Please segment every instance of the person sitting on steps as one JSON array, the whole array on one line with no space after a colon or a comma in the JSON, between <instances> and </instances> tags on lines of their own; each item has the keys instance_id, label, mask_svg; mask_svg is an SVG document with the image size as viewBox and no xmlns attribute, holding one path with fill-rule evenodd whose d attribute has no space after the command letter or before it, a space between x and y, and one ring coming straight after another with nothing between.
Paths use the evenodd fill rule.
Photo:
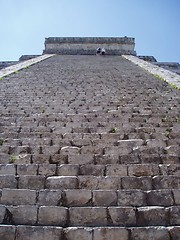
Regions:
<instances>
[{"instance_id":1,"label":"person sitting on steps","mask_svg":"<svg viewBox=\"0 0 180 240\"><path fill-rule=\"evenodd\" d=\"M101 50L101 54L104 55L106 54L106 51L103 47Z\"/></svg>"},{"instance_id":2,"label":"person sitting on steps","mask_svg":"<svg viewBox=\"0 0 180 240\"><path fill-rule=\"evenodd\" d=\"M99 48L101 47L97 48L96 53L97 56L101 55L101 48Z\"/></svg>"}]
</instances>

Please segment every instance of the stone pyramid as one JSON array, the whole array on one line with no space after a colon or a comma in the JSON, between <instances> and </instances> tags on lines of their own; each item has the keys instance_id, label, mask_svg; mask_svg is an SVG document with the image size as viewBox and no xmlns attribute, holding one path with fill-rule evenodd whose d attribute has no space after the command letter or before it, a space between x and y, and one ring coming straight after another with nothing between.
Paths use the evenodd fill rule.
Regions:
<instances>
[{"instance_id":1,"label":"stone pyramid","mask_svg":"<svg viewBox=\"0 0 180 240\"><path fill-rule=\"evenodd\" d=\"M18 71L15 64L11 69L13 73L1 78L0 87L0 240L151 240L180 240L180 92L175 86L166 82L129 60L135 53L125 47L125 51L117 45L108 40L104 42L110 53L105 56L97 56L91 53L96 44L103 44L102 39L87 40L76 44L84 44L83 52L79 52L82 45L74 46L65 38L62 52L50 51L45 50L45 54L40 57L23 62ZM64 45L70 50L65 55ZM116 48L120 49L118 54L113 54ZM123 57L121 53L130 55ZM138 58L133 56L137 63ZM4 68L4 73L9 71ZM146 65L146 61L140 61Z\"/></svg>"}]
</instances>

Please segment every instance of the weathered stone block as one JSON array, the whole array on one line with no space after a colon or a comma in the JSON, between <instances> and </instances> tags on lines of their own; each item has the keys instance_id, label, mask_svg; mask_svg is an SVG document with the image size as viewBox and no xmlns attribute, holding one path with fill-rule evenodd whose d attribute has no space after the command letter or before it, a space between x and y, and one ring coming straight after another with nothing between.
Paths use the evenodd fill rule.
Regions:
<instances>
[{"instance_id":1,"label":"weathered stone block","mask_svg":"<svg viewBox=\"0 0 180 240\"><path fill-rule=\"evenodd\" d=\"M29 225L35 225L37 220L37 206L21 205L19 206L7 206L7 208L10 212L11 213L13 218L13 222L16 224Z\"/></svg>"},{"instance_id":2,"label":"weathered stone block","mask_svg":"<svg viewBox=\"0 0 180 240\"><path fill-rule=\"evenodd\" d=\"M179 164L161 164L163 165L159 165L160 171L161 174L164 175L174 175L179 176L180 174L180 168Z\"/></svg>"},{"instance_id":3,"label":"weathered stone block","mask_svg":"<svg viewBox=\"0 0 180 240\"><path fill-rule=\"evenodd\" d=\"M58 154L54 154L50 156L50 160L47 162L50 162L51 164L55 163L53 164L67 164L68 162L68 158L69 156L65 154L66 155Z\"/></svg>"},{"instance_id":4,"label":"weathered stone block","mask_svg":"<svg viewBox=\"0 0 180 240\"><path fill-rule=\"evenodd\" d=\"M90 164L94 163L94 158L93 154L75 154L73 155L69 155L68 158L68 163L73 164Z\"/></svg>"},{"instance_id":5,"label":"weathered stone block","mask_svg":"<svg viewBox=\"0 0 180 240\"><path fill-rule=\"evenodd\" d=\"M179 218L180 214L180 206L173 206L169 208L170 214L170 224L173 225L180 225L180 216Z\"/></svg>"},{"instance_id":6,"label":"weathered stone block","mask_svg":"<svg viewBox=\"0 0 180 240\"><path fill-rule=\"evenodd\" d=\"M91 206L92 204L92 195L91 190L81 189L75 189L73 190L66 190L64 191L65 195L66 202L66 206Z\"/></svg>"},{"instance_id":7,"label":"weathered stone block","mask_svg":"<svg viewBox=\"0 0 180 240\"><path fill-rule=\"evenodd\" d=\"M3 144L1 145L0 146L0 152L4 154L9 154L11 148L9 144Z\"/></svg>"},{"instance_id":8,"label":"weathered stone block","mask_svg":"<svg viewBox=\"0 0 180 240\"><path fill-rule=\"evenodd\" d=\"M103 176L104 174L105 166L101 165L87 164L83 165L81 165L80 168L80 175L88 175L99 176Z\"/></svg>"},{"instance_id":9,"label":"weathered stone block","mask_svg":"<svg viewBox=\"0 0 180 240\"><path fill-rule=\"evenodd\" d=\"M93 240L119 240L117 239L122 240L120 239L125 240L129 240L129 237L128 230L122 227L100 227L98 228L94 228L94 236Z\"/></svg>"},{"instance_id":10,"label":"weathered stone block","mask_svg":"<svg viewBox=\"0 0 180 240\"><path fill-rule=\"evenodd\" d=\"M159 174L159 169L158 165L154 164L138 164L136 165L129 165L128 168L128 175L131 176L138 176L136 177L145 176L154 176Z\"/></svg>"},{"instance_id":11,"label":"weathered stone block","mask_svg":"<svg viewBox=\"0 0 180 240\"><path fill-rule=\"evenodd\" d=\"M95 145L97 146L82 146L81 149L81 153L84 154L103 154L103 146L99 145Z\"/></svg>"},{"instance_id":12,"label":"weathered stone block","mask_svg":"<svg viewBox=\"0 0 180 240\"><path fill-rule=\"evenodd\" d=\"M0 164L0 175L16 175L16 169L14 164Z\"/></svg>"},{"instance_id":13,"label":"weathered stone block","mask_svg":"<svg viewBox=\"0 0 180 240\"><path fill-rule=\"evenodd\" d=\"M93 154L84 154L80 153L82 154L77 154L69 155L68 158L68 163L71 164L90 164L94 163L94 158Z\"/></svg>"},{"instance_id":14,"label":"weathered stone block","mask_svg":"<svg viewBox=\"0 0 180 240\"><path fill-rule=\"evenodd\" d=\"M71 226L88 226L90 227L95 226L99 226L99 225L103 226L107 225L107 217L106 208L102 207L71 207L69 210L70 222Z\"/></svg>"},{"instance_id":15,"label":"weathered stone block","mask_svg":"<svg viewBox=\"0 0 180 240\"><path fill-rule=\"evenodd\" d=\"M148 190L152 189L152 181L151 177L122 177L122 188L125 189L133 189Z\"/></svg>"},{"instance_id":16,"label":"weathered stone block","mask_svg":"<svg viewBox=\"0 0 180 240\"><path fill-rule=\"evenodd\" d=\"M78 185L78 182L77 177L71 176L57 176L53 177L48 177L46 181L46 188L51 189L76 189Z\"/></svg>"},{"instance_id":17,"label":"weathered stone block","mask_svg":"<svg viewBox=\"0 0 180 240\"><path fill-rule=\"evenodd\" d=\"M179 156L180 154L180 150L178 145L172 145L170 146L169 146L165 148L164 149L165 153L169 155L175 155Z\"/></svg>"},{"instance_id":18,"label":"weathered stone block","mask_svg":"<svg viewBox=\"0 0 180 240\"><path fill-rule=\"evenodd\" d=\"M14 240L15 238L15 226L1 225L0 226L0 239L5 240Z\"/></svg>"},{"instance_id":19,"label":"weathered stone block","mask_svg":"<svg viewBox=\"0 0 180 240\"><path fill-rule=\"evenodd\" d=\"M153 185L154 189L178 189L180 185L180 177L178 176L157 176L153 177Z\"/></svg>"},{"instance_id":20,"label":"weathered stone block","mask_svg":"<svg viewBox=\"0 0 180 240\"><path fill-rule=\"evenodd\" d=\"M110 176L105 177L87 176L79 176L78 178L79 184L79 188L82 189L92 189L96 190L101 189L109 189L115 190L120 188L121 186L121 179L118 177L108 177Z\"/></svg>"},{"instance_id":21,"label":"weathered stone block","mask_svg":"<svg viewBox=\"0 0 180 240\"><path fill-rule=\"evenodd\" d=\"M80 154L80 148L78 147L68 146L64 146L66 147L62 147L60 151L60 154L65 155L66 155Z\"/></svg>"},{"instance_id":22,"label":"weathered stone block","mask_svg":"<svg viewBox=\"0 0 180 240\"><path fill-rule=\"evenodd\" d=\"M16 240L36 240L34 239L43 240L62 240L64 239L62 235L63 232L61 227L55 227L49 226L45 227L41 226L17 226Z\"/></svg>"},{"instance_id":23,"label":"weathered stone block","mask_svg":"<svg viewBox=\"0 0 180 240\"><path fill-rule=\"evenodd\" d=\"M47 163L45 164L49 163L50 159L50 155L46 154L40 154L36 153L32 155L32 162L36 164L44 164Z\"/></svg>"},{"instance_id":24,"label":"weathered stone block","mask_svg":"<svg viewBox=\"0 0 180 240\"><path fill-rule=\"evenodd\" d=\"M19 189L30 189L37 190L44 189L45 181L45 177L43 176L35 176L23 175L19 177L18 181L18 185Z\"/></svg>"},{"instance_id":25,"label":"weathered stone block","mask_svg":"<svg viewBox=\"0 0 180 240\"><path fill-rule=\"evenodd\" d=\"M72 240L76 239L87 240L92 240L92 229L90 228L84 228L84 227L82 228L78 227L80 228L74 227L70 227L68 228L67 228L64 230L65 234L67 240Z\"/></svg>"},{"instance_id":26,"label":"weathered stone block","mask_svg":"<svg viewBox=\"0 0 180 240\"><path fill-rule=\"evenodd\" d=\"M145 142L141 139L129 139L131 140L127 139L129 140L120 140L116 142L117 146L106 147L105 150L105 154L109 154L109 155L117 153L121 156L129 154L132 152L133 148L137 147L142 146L142 144Z\"/></svg>"},{"instance_id":27,"label":"weathered stone block","mask_svg":"<svg viewBox=\"0 0 180 240\"><path fill-rule=\"evenodd\" d=\"M108 220L109 224L116 226L131 226L136 225L136 221L135 208L131 207L109 207L108 210Z\"/></svg>"},{"instance_id":28,"label":"weathered stone block","mask_svg":"<svg viewBox=\"0 0 180 240\"><path fill-rule=\"evenodd\" d=\"M1 190L3 188L17 188L17 181L14 175L0 175L0 186Z\"/></svg>"},{"instance_id":29,"label":"weathered stone block","mask_svg":"<svg viewBox=\"0 0 180 240\"><path fill-rule=\"evenodd\" d=\"M109 146L105 148L104 153L106 155L113 155L117 154L122 156L123 155L130 154L132 152L132 148L131 148L127 146L126 147L120 146Z\"/></svg>"},{"instance_id":30,"label":"weathered stone block","mask_svg":"<svg viewBox=\"0 0 180 240\"><path fill-rule=\"evenodd\" d=\"M171 240L180 240L180 227L178 226L172 226L174 227L170 227L168 228L171 238Z\"/></svg>"},{"instance_id":31,"label":"weathered stone block","mask_svg":"<svg viewBox=\"0 0 180 240\"><path fill-rule=\"evenodd\" d=\"M39 208L38 219L38 224L41 225L61 226L65 226L65 225L67 222L67 208L63 207L53 206L42 206Z\"/></svg>"},{"instance_id":32,"label":"weathered stone block","mask_svg":"<svg viewBox=\"0 0 180 240\"><path fill-rule=\"evenodd\" d=\"M147 203L148 205L157 206L170 206L174 204L174 202L171 190L153 190L151 191L147 191Z\"/></svg>"},{"instance_id":33,"label":"weathered stone block","mask_svg":"<svg viewBox=\"0 0 180 240\"><path fill-rule=\"evenodd\" d=\"M155 164L158 164L162 162L161 157L160 158L159 153L153 153L147 154L149 153L142 153L144 154L140 154L139 157L142 163L145 164L153 164L151 163Z\"/></svg>"},{"instance_id":34,"label":"weathered stone block","mask_svg":"<svg viewBox=\"0 0 180 240\"><path fill-rule=\"evenodd\" d=\"M17 174L20 175L37 175L38 171L38 165L36 164L18 164L17 167Z\"/></svg>"},{"instance_id":35,"label":"weathered stone block","mask_svg":"<svg viewBox=\"0 0 180 240\"><path fill-rule=\"evenodd\" d=\"M118 164L119 162L119 155L117 154L113 154L115 155L95 155L95 160L94 160L96 164Z\"/></svg>"},{"instance_id":36,"label":"weathered stone block","mask_svg":"<svg viewBox=\"0 0 180 240\"><path fill-rule=\"evenodd\" d=\"M51 155L59 153L60 149L60 146L59 145L47 146L48 145L42 147L42 154L49 155Z\"/></svg>"},{"instance_id":37,"label":"weathered stone block","mask_svg":"<svg viewBox=\"0 0 180 240\"><path fill-rule=\"evenodd\" d=\"M146 205L146 195L143 191L139 190L119 190L118 193L118 205L121 206L142 206Z\"/></svg>"},{"instance_id":38,"label":"weathered stone block","mask_svg":"<svg viewBox=\"0 0 180 240\"><path fill-rule=\"evenodd\" d=\"M41 190L39 191L37 204L43 206L43 205L48 206L55 206L62 205L63 201L62 192L61 190L54 190L44 189L46 190Z\"/></svg>"},{"instance_id":39,"label":"weathered stone block","mask_svg":"<svg viewBox=\"0 0 180 240\"><path fill-rule=\"evenodd\" d=\"M99 178L95 176L79 176L78 179L78 185L79 189L89 189L89 190L93 189L93 188L98 186L100 178Z\"/></svg>"},{"instance_id":40,"label":"weathered stone block","mask_svg":"<svg viewBox=\"0 0 180 240\"><path fill-rule=\"evenodd\" d=\"M154 226L167 225L168 223L168 210L163 207L153 206L151 207L139 207L137 210L137 225L140 226Z\"/></svg>"},{"instance_id":41,"label":"weathered stone block","mask_svg":"<svg viewBox=\"0 0 180 240\"><path fill-rule=\"evenodd\" d=\"M131 231L131 239L134 240L170 240L170 235L169 237L168 229L164 227L143 227L145 228L140 227L138 228L132 228Z\"/></svg>"},{"instance_id":42,"label":"weathered stone block","mask_svg":"<svg viewBox=\"0 0 180 240\"><path fill-rule=\"evenodd\" d=\"M116 191L108 190L95 190L97 191L93 191L93 205L96 206L107 206L116 205L117 203L117 193Z\"/></svg>"},{"instance_id":43,"label":"weathered stone block","mask_svg":"<svg viewBox=\"0 0 180 240\"><path fill-rule=\"evenodd\" d=\"M85 139L79 138L81 139L75 138L77 139L74 139L71 141L72 145L78 147L87 146L91 146L92 144L91 140L89 139ZM77 125L79 125L79 122L77 122Z\"/></svg>"},{"instance_id":44,"label":"weathered stone block","mask_svg":"<svg viewBox=\"0 0 180 240\"><path fill-rule=\"evenodd\" d=\"M161 140L157 139L159 140L155 139L150 139L146 140L146 145L149 147L156 147L157 146L162 147L166 147L166 145L165 141Z\"/></svg>"},{"instance_id":45,"label":"weathered stone block","mask_svg":"<svg viewBox=\"0 0 180 240\"><path fill-rule=\"evenodd\" d=\"M9 164L10 159L10 155L9 154L1 153L0 154L0 163L3 164Z\"/></svg>"},{"instance_id":46,"label":"weathered stone block","mask_svg":"<svg viewBox=\"0 0 180 240\"><path fill-rule=\"evenodd\" d=\"M123 155L119 157L119 162L122 164L138 164L140 161L138 154L130 154L132 155L126 154L128 155Z\"/></svg>"},{"instance_id":47,"label":"weathered stone block","mask_svg":"<svg viewBox=\"0 0 180 240\"><path fill-rule=\"evenodd\" d=\"M0 224L3 224L1 223L6 224L12 223L12 215L10 211L4 206L0 206Z\"/></svg>"},{"instance_id":48,"label":"weathered stone block","mask_svg":"<svg viewBox=\"0 0 180 240\"><path fill-rule=\"evenodd\" d=\"M35 190L19 189L4 189L3 188L2 193L1 203L7 205L35 205L36 203L36 192Z\"/></svg>"},{"instance_id":49,"label":"weathered stone block","mask_svg":"<svg viewBox=\"0 0 180 240\"><path fill-rule=\"evenodd\" d=\"M162 155L160 156L163 163L164 164L179 164L179 157L176 155L171 154L173 155L169 155L165 154L167 155Z\"/></svg>"},{"instance_id":50,"label":"weathered stone block","mask_svg":"<svg viewBox=\"0 0 180 240\"><path fill-rule=\"evenodd\" d=\"M57 175L60 176L77 176L79 173L79 165L71 164L62 164L59 166L57 166Z\"/></svg>"},{"instance_id":51,"label":"weathered stone block","mask_svg":"<svg viewBox=\"0 0 180 240\"><path fill-rule=\"evenodd\" d=\"M39 164L38 174L40 175L51 176L55 175L56 173L56 164Z\"/></svg>"},{"instance_id":52,"label":"weathered stone block","mask_svg":"<svg viewBox=\"0 0 180 240\"><path fill-rule=\"evenodd\" d=\"M174 198L175 203L176 205L180 205L180 190L178 189L174 189L176 190L172 190Z\"/></svg>"},{"instance_id":53,"label":"weathered stone block","mask_svg":"<svg viewBox=\"0 0 180 240\"><path fill-rule=\"evenodd\" d=\"M107 165L106 168L106 175L109 176L127 176L127 165L112 164L114 165L110 164L112 165Z\"/></svg>"}]
</instances>

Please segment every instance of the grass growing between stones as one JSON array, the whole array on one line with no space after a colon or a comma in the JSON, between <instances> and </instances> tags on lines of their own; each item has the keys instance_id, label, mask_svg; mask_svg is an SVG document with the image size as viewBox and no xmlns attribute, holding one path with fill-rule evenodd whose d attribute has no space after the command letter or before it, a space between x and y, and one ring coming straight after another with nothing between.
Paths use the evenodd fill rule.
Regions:
<instances>
[{"instance_id":1,"label":"grass growing between stones","mask_svg":"<svg viewBox=\"0 0 180 240\"><path fill-rule=\"evenodd\" d=\"M153 76L154 76L162 81L167 82L173 89L180 90L180 87L179 87L175 84L171 82L165 81L167 80L157 74L153 74Z\"/></svg>"},{"instance_id":2,"label":"grass growing between stones","mask_svg":"<svg viewBox=\"0 0 180 240\"><path fill-rule=\"evenodd\" d=\"M180 87L179 87L173 83L169 83L172 88L178 90L180 90Z\"/></svg>"},{"instance_id":3,"label":"grass growing between stones","mask_svg":"<svg viewBox=\"0 0 180 240\"><path fill-rule=\"evenodd\" d=\"M115 133L119 130L117 128L113 128L108 132L111 133Z\"/></svg>"},{"instance_id":4,"label":"grass growing between stones","mask_svg":"<svg viewBox=\"0 0 180 240\"><path fill-rule=\"evenodd\" d=\"M157 74L154 74L152 75L159 79L165 82L167 81L162 77Z\"/></svg>"},{"instance_id":5,"label":"grass growing between stones","mask_svg":"<svg viewBox=\"0 0 180 240\"><path fill-rule=\"evenodd\" d=\"M0 145L1 147L4 143L4 139L2 138L0 138Z\"/></svg>"},{"instance_id":6,"label":"grass growing between stones","mask_svg":"<svg viewBox=\"0 0 180 240\"><path fill-rule=\"evenodd\" d=\"M18 156L14 155L11 155L9 160L9 164L10 162L11 164L16 162L18 160Z\"/></svg>"}]
</instances>

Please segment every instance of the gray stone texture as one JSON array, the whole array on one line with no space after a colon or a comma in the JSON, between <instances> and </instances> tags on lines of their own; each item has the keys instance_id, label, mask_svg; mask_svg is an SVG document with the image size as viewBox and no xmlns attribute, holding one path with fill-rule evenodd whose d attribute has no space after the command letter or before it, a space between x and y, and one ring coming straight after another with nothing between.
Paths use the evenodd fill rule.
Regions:
<instances>
[{"instance_id":1,"label":"gray stone texture","mask_svg":"<svg viewBox=\"0 0 180 240\"><path fill-rule=\"evenodd\" d=\"M168 229L170 233L171 239L174 240L180 240L180 227L178 226L176 227L169 227Z\"/></svg>"},{"instance_id":2,"label":"gray stone texture","mask_svg":"<svg viewBox=\"0 0 180 240\"><path fill-rule=\"evenodd\" d=\"M131 207L109 207L108 210L108 217L109 223L115 226L132 226L136 225L136 221L135 208Z\"/></svg>"},{"instance_id":3,"label":"gray stone texture","mask_svg":"<svg viewBox=\"0 0 180 240\"><path fill-rule=\"evenodd\" d=\"M1 214L0 239L17 240L66 240L76 239L99 240L142 240L179 240L179 210L180 206L179 179L179 141L180 137L179 116L179 91L120 56L57 55L5 77L0 82L0 150L0 210Z\"/></svg>"},{"instance_id":4,"label":"gray stone texture","mask_svg":"<svg viewBox=\"0 0 180 240\"><path fill-rule=\"evenodd\" d=\"M82 240L92 240L92 238L93 232L91 228L79 227L68 227L70 228L66 228L65 231L65 235L67 240L81 239Z\"/></svg>"},{"instance_id":5,"label":"gray stone texture","mask_svg":"<svg viewBox=\"0 0 180 240\"><path fill-rule=\"evenodd\" d=\"M20 177L19 175L18 183L18 187L22 189L30 189L37 190L44 189L45 183L45 176L41 176L27 175L21 175Z\"/></svg>"},{"instance_id":6,"label":"gray stone texture","mask_svg":"<svg viewBox=\"0 0 180 240\"><path fill-rule=\"evenodd\" d=\"M119 190L118 193L118 205L121 206L142 206L146 205L146 195L143 191L139 190Z\"/></svg>"},{"instance_id":7,"label":"gray stone texture","mask_svg":"<svg viewBox=\"0 0 180 240\"><path fill-rule=\"evenodd\" d=\"M16 239L19 240L36 240L34 239L43 240L63 240L62 229L61 227L57 227L47 226L49 227L43 226L18 226L17 228Z\"/></svg>"},{"instance_id":8,"label":"gray stone texture","mask_svg":"<svg viewBox=\"0 0 180 240\"><path fill-rule=\"evenodd\" d=\"M93 202L94 206L106 206L117 205L117 193L116 191L108 190L95 190L97 191L93 191Z\"/></svg>"},{"instance_id":9,"label":"gray stone texture","mask_svg":"<svg viewBox=\"0 0 180 240\"><path fill-rule=\"evenodd\" d=\"M71 207L69 210L70 222L71 226L94 226L99 225L103 226L107 225L107 219L106 208L102 207Z\"/></svg>"},{"instance_id":10,"label":"gray stone texture","mask_svg":"<svg viewBox=\"0 0 180 240\"><path fill-rule=\"evenodd\" d=\"M17 225L35 225L37 221L37 210L38 212L37 206L24 205L20 205L18 206L7 206L8 211L12 214L13 220L13 222Z\"/></svg>"},{"instance_id":11,"label":"gray stone texture","mask_svg":"<svg viewBox=\"0 0 180 240\"><path fill-rule=\"evenodd\" d=\"M140 226L162 226L167 225L169 220L168 217L168 210L163 207L153 206L152 207L148 206L149 207L139 207L137 210L137 225Z\"/></svg>"},{"instance_id":12,"label":"gray stone texture","mask_svg":"<svg viewBox=\"0 0 180 240\"><path fill-rule=\"evenodd\" d=\"M2 191L1 204L8 205L35 205L36 203L36 199L37 195L35 190L23 189L3 189Z\"/></svg>"},{"instance_id":13,"label":"gray stone texture","mask_svg":"<svg viewBox=\"0 0 180 240\"><path fill-rule=\"evenodd\" d=\"M151 240L165 240L165 239L169 240L171 239L169 235L168 230L164 227L155 227L157 228L149 227L144 228L140 227L142 228L132 228L131 231L131 240L146 240L144 239Z\"/></svg>"},{"instance_id":14,"label":"gray stone texture","mask_svg":"<svg viewBox=\"0 0 180 240\"><path fill-rule=\"evenodd\" d=\"M1 190L3 188L17 188L17 181L14 175L0 175L0 186Z\"/></svg>"},{"instance_id":15,"label":"gray stone texture","mask_svg":"<svg viewBox=\"0 0 180 240\"><path fill-rule=\"evenodd\" d=\"M64 191L65 195L65 202L66 206L91 206L92 204L92 192L89 190L84 189L78 190L80 189L75 189L73 190L66 190Z\"/></svg>"},{"instance_id":16,"label":"gray stone texture","mask_svg":"<svg viewBox=\"0 0 180 240\"><path fill-rule=\"evenodd\" d=\"M10 226L5 225L4 227L4 225L0 225L0 239L5 240L14 240L15 238L15 226L9 225Z\"/></svg>"},{"instance_id":17,"label":"gray stone texture","mask_svg":"<svg viewBox=\"0 0 180 240\"><path fill-rule=\"evenodd\" d=\"M44 225L61 226L65 226L67 222L67 209L63 207L53 206L43 206L39 208L38 217L38 224L40 225Z\"/></svg>"},{"instance_id":18,"label":"gray stone texture","mask_svg":"<svg viewBox=\"0 0 180 240\"><path fill-rule=\"evenodd\" d=\"M63 200L62 197L62 191L60 190L52 190L46 189L44 190L40 190L38 193L38 199L37 204L43 206L55 206L62 205Z\"/></svg>"},{"instance_id":19,"label":"gray stone texture","mask_svg":"<svg viewBox=\"0 0 180 240\"><path fill-rule=\"evenodd\" d=\"M77 177L71 176L56 176L54 177L48 177L46 181L46 188L51 189L75 189L77 188L78 180L77 182Z\"/></svg>"},{"instance_id":20,"label":"gray stone texture","mask_svg":"<svg viewBox=\"0 0 180 240\"><path fill-rule=\"evenodd\" d=\"M94 228L94 240L107 240L105 239L112 240L118 239L123 240L129 240L129 237L128 230L124 228L120 228L106 227L102 227L100 228Z\"/></svg>"}]
</instances>

